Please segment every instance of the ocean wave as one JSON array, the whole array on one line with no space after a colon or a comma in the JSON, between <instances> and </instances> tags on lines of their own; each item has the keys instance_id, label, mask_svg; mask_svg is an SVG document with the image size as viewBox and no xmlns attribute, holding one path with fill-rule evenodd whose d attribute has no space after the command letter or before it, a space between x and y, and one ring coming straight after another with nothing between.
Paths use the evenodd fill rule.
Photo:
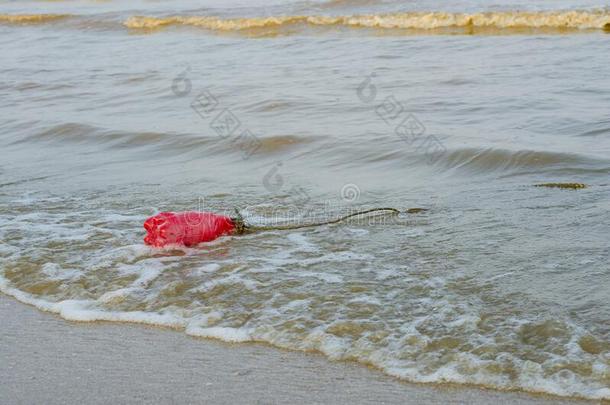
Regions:
<instances>
[{"instance_id":1,"label":"ocean wave","mask_svg":"<svg viewBox=\"0 0 610 405\"><path fill-rule=\"evenodd\" d=\"M0 23L17 24L42 24L56 21L66 19L73 16L68 14L21 14L17 15L7 14L0 14Z\"/></svg>"},{"instance_id":2,"label":"ocean wave","mask_svg":"<svg viewBox=\"0 0 610 405\"><path fill-rule=\"evenodd\" d=\"M514 151L502 149L463 148L449 151L443 154L436 163L444 169L451 169L475 171L504 171L508 172L520 169L541 169L560 166L561 167L567 166L584 167L591 165L596 167L599 162L589 157L576 154L551 152L547 151L525 150Z\"/></svg>"},{"instance_id":3,"label":"ocean wave","mask_svg":"<svg viewBox=\"0 0 610 405\"><path fill-rule=\"evenodd\" d=\"M502 30L526 28L545 29L610 29L610 12L602 10L574 11L528 12L521 11L466 13L422 12L411 12L380 15L330 16L281 16L246 18L223 18L208 16L174 16L166 17L132 16L124 22L126 27L136 29L152 29L168 26L194 26L217 31L236 31L260 28L269 28L298 25L319 26L337 26L361 28L430 30L449 28L490 28Z\"/></svg>"},{"instance_id":4,"label":"ocean wave","mask_svg":"<svg viewBox=\"0 0 610 405\"><path fill-rule=\"evenodd\" d=\"M140 323L170 327L190 335L236 342L264 342L290 350L318 351L335 360L350 360L377 367L387 373L409 381L466 383L505 389L514 389L600 399L610 397L607 381L610 375L608 330L603 323L605 307L596 301L600 321L589 323L561 309L513 289L510 282L498 283L497 278L516 272L521 277L539 266L538 256L554 256L557 250L545 250L548 242L532 256L526 251L505 266L495 260L485 261L486 254L456 255L456 250L471 251L460 236L485 230L479 226L498 228L497 222L481 221L476 227L466 229L475 219L459 205L445 215L441 209L431 211L430 226L423 223L392 227L362 227L351 223L349 233L311 231L271 232L224 238L197 248L152 249L141 242L145 217L167 206L179 210L190 206L173 188L166 193L156 184L145 186L89 191L71 195L21 192L0 199L0 292L69 320L85 322L102 321ZM552 228L558 234L570 229L571 214L546 226L531 211L511 214L515 225L524 214L528 225L543 237ZM513 238L493 239L512 227L509 222L499 230L471 238L483 253L500 254L497 247ZM556 260L587 260L587 269L604 269L605 257L585 249L558 253ZM600 218L584 206L577 218L592 240L602 232L589 225ZM240 192L206 200L211 209L239 204ZM460 270L473 257L482 257L478 266L485 267L485 273ZM262 215L273 205L251 205L247 217ZM591 284L604 277L588 271ZM514 193L499 199L512 206ZM497 240L498 245L488 245L479 241ZM564 243L575 243L567 235ZM412 233L405 241L403 231Z\"/></svg>"},{"instance_id":5,"label":"ocean wave","mask_svg":"<svg viewBox=\"0 0 610 405\"><path fill-rule=\"evenodd\" d=\"M186 133L153 132L149 131L122 131L76 123L64 123L41 129L14 141L12 145L22 145L30 143L44 143L62 145L72 145L94 146L96 150L105 149L139 149L156 150L162 153L195 153L199 156L238 153L242 151L251 150L258 156L265 156L287 151L314 142L317 138L313 136L297 135L268 135L249 138L243 137L238 134L226 139L221 138L210 129L208 134L197 135Z\"/></svg>"},{"instance_id":6,"label":"ocean wave","mask_svg":"<svg viewBox=\"0 0 610 405\"><path fill-rule=\"evenodd\" d=\"M191 318L170 312L126 311L110 311L101 307L102 299L94 300L71 299L55 302L41 299L12 287L4 277L0 276L0 292L13 297L23 303L34 306L43 311L57 314L64 319L77 322L93 322L100 321L142 324L170 328L182 331L188 336L209 338L231 343L264 342L283 349L302 351L317 351L332 360L356 361L372 366L402 380L421 383L460 383L504 390L513 390L518 387L524 391L571 397L603 400L610 398L610 390L581 380L576 374L565 370L547 376L539 363L505 354L500 360L510 364L505 368L518 375L512 384L500 376L495 376L495 362L466 353L455 356L455 360L429 374L417 369L396 367L394 360L387 350L369 350L350 347L347 338L337 337L343 333L348 335L356 330L372 330L376 325L359 326L357 322L346 322L333 324L324 331L311 331L299 345L286 339L285 333L268 328L259 328L211 326L226 314L214 312ZM515 322L521 325L518 332L525 335L529 329L540 329L545 333L556 334L559 328L569 341L564 345L574 351L574 347L586 347L586 342L591 341L590 335L574 326L551 321L541 322ZM417 342L421 346L451 347L452 340L440 338L435 341ZM593 378L603 379L609 368L601 363L594 363L592 374ZM116 292L119 300L124 299L123 295L129 295L132 291ZM553 367L558 368L562 366L561 360L557 360ZM463 322L477 322L475 318Z\"/></svg>"},{"instance_id":7,"label":"ocean wave","mask_svg":"<svg viewBox=\"0 0 610 405\"><path fill-rule=\"evenodd\" d=\"M30 144L62 145L83 150L120 150L136 152L143 151L165 155L192 155L198 158L206 156L228 156L246 153L253 159L266 159L275 155L288 152L311 156L333 167L375 165L429 169L450 175L492 175L509 176L533 173L549 173L571 175L610 173L610 160L588 154L568 153L530 149L517 150L473 147L450 148L430 154L418 147L397 147L397 142L392 138L378 138L373 149L368 141L339 142L335 139L325 139L321 136L302 134L254 134L244 137L237 131L233 136L222 138L211 129L207 129L200 134L185 132L126 131L76 123L64 123L51 126L44 126L15 140L9 145L26 147Z\"/></svg>"},{"instance_id":8,"label":"ocean wave","mask_svg":"<svg viewBox=\"0 0 610 405\"><path fill-rule=\"evenodd\" d=\"M75 213L73 206L63 211L49 208L83 204L90 196L82 196L83 200L39 199L32 201L12 201L10 215L0 214L1 235L23 235L0 245L0 292L71 321L87 322L104 321L148 324L173 328L191 336L212 338L230 342L265 342L285 349L321 352L330 359L355 361L376 367L389 374L408 381L466 383L502 389L514 389L596 399L610 398L610 390L605 386L610 370L606 357L609 347L603 336L581 327L567 318L481 308L456 295L454 283L461 282L450 273L417 272L410 268L380 263L374 254L337 250L318 255L322 247L315 235L297 232L276 238L275 249L258 239L239 238L240 248L245 257L234 258L226 252L227 238L207 247L205 256L195 249L185 249L178 254L167 251L155 251L134 240L132 224L143 220L145 214L136 208L118 215L111 209L89 209ZM46 213L14 212L33 203L46 205Z\"/></svg>"},{"instance_id":9,"label":"ocean wave","mask_svg":"<svg viewBox=\"0 0 610 405\"><path fill-rule=\"evenodd\" d=\"M283 15L263 17L225 18L214 16L197 16L181 15L161 17L151 16L132 16L123 21L123 26L132 29L153 30L171 26L193 26L213 31L230 32L241 32L251 30L288 28L293 27L329 27L362 28L389 30L410 30L430 32L453 30L466 33L492 31L546 30L562 32L568 30L610 30L610 11L600 9L587 11L542 11L536 12L516 11L465 13L453 13L440 11L338 16L312 15ZM20 25L51 23L77 17L71 14L0 14L0 23ZM88 25L99 23L102 28L112 28L116 25L107 21L97 21L91 16L86 19Z\"/></svg>"}]
</instances>

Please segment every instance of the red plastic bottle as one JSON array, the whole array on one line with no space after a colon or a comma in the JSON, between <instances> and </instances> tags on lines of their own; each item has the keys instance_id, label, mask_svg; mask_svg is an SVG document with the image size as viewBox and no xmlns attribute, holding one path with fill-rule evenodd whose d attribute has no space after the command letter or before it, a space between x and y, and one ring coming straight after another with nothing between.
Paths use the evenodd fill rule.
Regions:
<instances>
[{"instance_id":1,"label":"red plastic bottle","mask_svg":"<svg viewBox=\"0 0 610 405\"><path fill-rule=\"evenodd\" d=\"M221 236L232 234L235 230L235 224L231 218L207 212L189 212L163 212L149 218L143 223L147 233L143 241L148 245L156 247L163 247L170 244L175 244L189 247L204 242L209 242Z\"/></svg>"}]
</instances>

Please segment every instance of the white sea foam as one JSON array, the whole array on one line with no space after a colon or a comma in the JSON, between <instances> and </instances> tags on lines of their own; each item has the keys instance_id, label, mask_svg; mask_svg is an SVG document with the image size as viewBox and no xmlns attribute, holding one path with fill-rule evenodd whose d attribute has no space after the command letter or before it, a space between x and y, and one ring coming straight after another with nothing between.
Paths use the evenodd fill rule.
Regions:
<instances>
[{"instance_id":1,"label":"white sea foam","mask_svg":"<svg viewBox=\"0 0 610 405\"><path fill-rule=\"evenodd\" d=\"M41 268L42 272L46 275L52 280L69 280L74 279L79 277L83 274L81 270L75 269L66 269L62 268L57 264L48 262L43 264Z\"/></svg>"},{"instance_id":2,"label":"white sea foam","mask_svg":"<svg viewBox=\"0 0 610 405\"><path fill-rule=\"evenodd\" d=\"M294 276L299 277L313 277L328 283L340 283L343 281L343 277L339 275L335 274L324 273L322 272L301 271Z\"/></svg>"},{"instance_id":3,"label":"white sea foam","mask_svg":"<svg viewBox=\"0 0 610 405\"><path fill-rule=\"evenodd\" d=\"M258 284L254 281L246 279L242 277L238 274L232 274L221 279L217 279L204 282L198 287L193 289L193 291L198 292L204 292L209 291L213 289L218 286L230 286L233 288L244 288L252 290L255 290Z\"/></svg>"},{"instance_id":4,"label":"white sea foam","mask_svg":"<svg viewBox=\"0 0 610 405\"><path fill-rule=\"evenodd\" d=\"M209 327L209 328L193 326L186 329L186 334L193 336L200 337L212 338L234 343L239 342L245 342L253 340L252 337L247 330L238 328L220 327Z\"/></svg>"},{"instance_id":5,"label":"white sea foam","mask_svg":"<svg viewBox=\"0 0 610 405\"><path fill-rule=\"evenodd\" d=\"M9 286L6 279L0 277L0 291L13 296L21 301L35 306L42 310L56 313L68 320L85 322L100 321L133 322L184 329L187 335L218 339L229 342L242 342L264 340L282 347L296 348L303 350L319 350L331 359L338 360L356 355L356 357L373 364L391 375L417 382L437 382L442 381L481 384L502 388L515 383L507 381L505 376L490 375L481 371L483 365L490 361L483 361L468 353L459 354L455 361L444 366L432 373L422 374L415 362L410 366L403 362L397 362L394 357L383 350L376 350L366 357L358 356L349 341L327 333L322 329L315 329L298 345L288 344L281 337L281 333L257 333L256 329L241 327L208 326L211 322L215 323L222 319L223 315L217 311L189 319L170 313L152 313L139 311L121 312L107 311L96 308L95 302L86 300L67 300L55 303L35 298ZM530 361L522 361L509 354L504 354L506 360L519 364L520 374L518 385L527 390L546 392L559 395L578 395L596 399L610 398L610 389L602 386L586 386L571 372L556 373L549 378L543 376L541 365ZM597 361L592 369L595 374L608 376L609 366ZM405 331L405 339L410 338L406 330L419 334L411 323ZM462 374L464 368L474 370L474 374ZM305 304L304 300L299 305Z\"/></svg>"},{"instance_id":6,"label":"white sea foam","mask_svg":"<svg viewBox=\"0 0 610 405\"><path fill-rule=\"evenodd\" d=\"M239 240L242 249L239 255L227 254L226 242L221 241L201 249L176 248L153 250L140 243L96 243L88 240L99 236L103 228L97 225L75 227L66 216L56 215L49 217L29 216L0 219L12 232L35 232L39 241L46 242L59 235L77 248L72 255L36 247L16 239L13 246L1 244L0 271L0 291L43 310L55 313L68 320L84 322L103 321L141 323L181 329L188 335L234 342L263 341L281 347L298 350L317 350L334 360L350 359L370 364L400 378L422 382L455 382L593 398L609 398L610 394L604 384L610 372L607 354L592 354L584 351L579 341L588 331L564 319L559 322L557 336L537 348L539 359L528 358L526 349L521 350L520 331L525 328L553 328L544 324L547 320L526 315L497 318L491 330L482 329L485 310L455 295L452 289L460 271L434 271L435 262L430 256L418 255L403 264L386 263L379 258L392 253L391 246L375 254L355 250L321 250L315 233L295 232L276 238L279 247L259 246L259 239L246 237ZM17 287L22 280L4 266L24 258L36 260L31 268L32 278ZM569 370L564 364L591 364L590 376ZM497 353L499 340L513 345L515 352ZM517 375L511 378L508 372L490 372L504 367ZM118 229L112 241L129 233ZM35 221L46 221L39 227L31 227ZM477 349L490 351L485 355L475 354Z\"/></svg>"},{"instance_id":7,"label":"white sea foam","mask_svg":"<svg viewBox=\"0 0 610 405\"><path fill-rule=\"evenodd\" d=\"M308 241L307 237L305 235L298 233L291 233L287 235L287 239L296 244L299 251L308 252L314 252L318 251L318 248Z\"/></svg>"},{"instance_id":8,"label":"white sea foam","mask_svg":"<svg viewBox=\"0 0 610 405\"><path fill-rule=\"evenodd\" d=\"M198 268L196 272L203 273L213 273L217 271L221 268L221 265L217 263L210 263L205 265Z\"/></svg>"}]
</instances>

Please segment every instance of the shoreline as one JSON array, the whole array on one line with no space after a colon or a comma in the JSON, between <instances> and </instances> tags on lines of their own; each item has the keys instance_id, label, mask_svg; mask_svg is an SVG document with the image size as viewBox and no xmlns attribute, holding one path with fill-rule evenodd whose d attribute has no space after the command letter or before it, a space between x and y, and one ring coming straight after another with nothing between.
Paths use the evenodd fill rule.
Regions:
<instances>
[{"instance_id":1,"label":"shoreline","mask_svg":"<svg viewBox=\"0 0 610 405\"><path fill-rule=\"evenodd\" d=\"M66 321L53 314L43 312L0 293L0 316L3 326L0 332L0 376L4 387L0 392L0 403L107 403L111 401L127 402L250 403L444 403L458 403L487 404L492 402L526 404L586 404L600 401L565 398L514 391L501 391L454 384L425 384L409 383L387 375L371 367L351 362L333 362L321 355L280 349L260 343L234 344L211 339L193 338L170 329L144 325L104 322L83 323Z\"/></svg>"}]
</instances>

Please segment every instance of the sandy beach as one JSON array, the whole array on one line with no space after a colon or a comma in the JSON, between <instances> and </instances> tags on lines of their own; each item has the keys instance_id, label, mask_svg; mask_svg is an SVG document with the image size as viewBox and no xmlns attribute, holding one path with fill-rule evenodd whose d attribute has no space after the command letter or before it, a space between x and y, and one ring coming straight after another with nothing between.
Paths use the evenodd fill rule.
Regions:
<instances>
[{"instance_id":1,"label":"sandy beach","mask_svg":"<svg viewBox=\"0 0 610 405\"><path fill-rule=\"evenodd\" d=\"M258 344L231 345L212 340L194 339L171 330L127 324L93 323L72 323L22 304L6 296L0 296L0 318L2 322L0 333L0 378L3 382L0 392L0 404L117 403L204 403L208 404L333 403L341 404L368 403L404 404L408 403L481 404L585 404L594 402L564 400L553 397L533 396L523 393L500 392L468 388L404 383L374 370L356 364L329 361L319 355L279 350Z\"/></svg>"}]
</instances>

